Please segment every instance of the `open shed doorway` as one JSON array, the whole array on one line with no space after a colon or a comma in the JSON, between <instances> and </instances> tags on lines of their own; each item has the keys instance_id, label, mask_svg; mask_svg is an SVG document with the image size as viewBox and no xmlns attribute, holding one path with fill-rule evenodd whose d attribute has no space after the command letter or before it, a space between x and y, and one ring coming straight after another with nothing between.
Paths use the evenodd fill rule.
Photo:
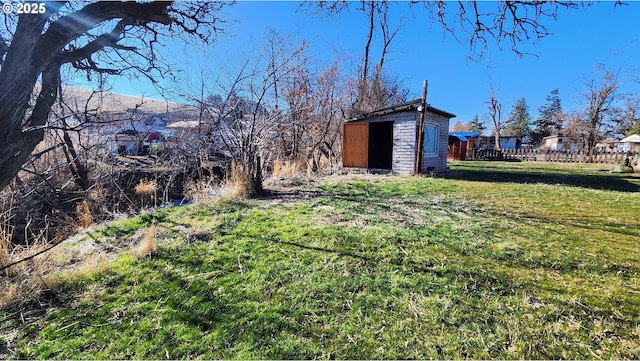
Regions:
<instances>
[{"instance_id":1,"label":"open shed doorway","mask_svg":"<svg viewBox=\"0 0 640 361\"><path fill-rule=\"evenodd\" d=\"M369 123L369 155L369 168L387 169L392 170L393 138L393 121L387 122L375 122Z\"/></svg>"}]
</instances>

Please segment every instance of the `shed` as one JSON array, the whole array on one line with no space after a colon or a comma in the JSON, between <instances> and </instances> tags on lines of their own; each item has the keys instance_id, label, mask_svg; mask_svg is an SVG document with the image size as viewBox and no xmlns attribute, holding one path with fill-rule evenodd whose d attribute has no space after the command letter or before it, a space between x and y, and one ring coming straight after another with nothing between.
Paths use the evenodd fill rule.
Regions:
<instances>
[{"instance_id":1,"label":"shed","mask_svg":"<svg viewBox=\"0 0 640 361\"><path fill-rule=\"evenodd\" d=\"M359 118L346 122L343 129L343 149L342 154L343 166L349 168L362 168L375 171L386 171L397 174L414 174L418 144L418 131L422 109L422 99L417 99L412 101L378 110L365 114ZM423 123L423 145L421 173L432 171L447 171L447 155L449 120L456 115L427 105Z\"/></svg>"},{"instance_id":2,"label":"shed","mask_svg":"<svg viewBox=\"0 0 640 361\"><path fill-rule=\"evenodd\" d=\"M634 134L621 140L617 142L616 142L619 150L622 151L629 152L640 151L640 134Z\"/></svg>"},{"instance_id":3,"label":"shed","mask_svg":"<svg viewBox=\"0 0 640 361\"><path fill-rule=\"evenodd\" d=\"M473 149L478 138L483 132L449 132L448 145L448 158L454 160L465 160L466 156L466 152L467 148Z\"/></svg>"},{"instance_id":4,"label":"shed","mask_svg":"<svg viewBox=\"0 0 640 361\"><path fill-rule=\"evenodd\" d=\"M578 143L566 136L558 135L554 135L550 136L544 137L540 148L553 150L554 151L578 151L580 147Z\"/></svg>"}]
</instances>

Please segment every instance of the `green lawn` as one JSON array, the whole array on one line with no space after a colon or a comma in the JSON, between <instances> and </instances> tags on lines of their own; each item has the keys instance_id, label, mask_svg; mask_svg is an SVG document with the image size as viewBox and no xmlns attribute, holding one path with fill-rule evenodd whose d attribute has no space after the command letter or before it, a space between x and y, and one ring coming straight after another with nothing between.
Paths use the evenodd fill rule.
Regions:
<instances>
[{"instance_id":1,"label":"green lawn","mask_svg":"<svg viewBox=\"0 0 640 361\"><path fill-rule=\"evenodd\" d=\"M55 289L42 298L0 313L0 353L12 358L83 359L184 359L305 359L309 358L370 359L444 358L557 359L639 358L640 352L640 177L600 172L601 166L492 162L451 163L452 172L443 178L368 176L334 177L304 189L274 190L262 199L231 199L210 204L158 210L154 214L121 223L93 234L94 242L122 241L137 231L156 223L158 250L149 258L139 258L126 251L115 262L92 272L78 271L57 276Z\"/></svg>"}]
</instances>

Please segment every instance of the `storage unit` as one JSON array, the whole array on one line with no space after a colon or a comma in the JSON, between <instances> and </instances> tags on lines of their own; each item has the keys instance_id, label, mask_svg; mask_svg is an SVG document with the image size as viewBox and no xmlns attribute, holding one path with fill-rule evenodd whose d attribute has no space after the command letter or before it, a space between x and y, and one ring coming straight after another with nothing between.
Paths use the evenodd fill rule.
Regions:
<instances>
[{"instance_id":1,"label":"storage unit","mask_svg":"<svg viewBox=\"0 0 640 361\"><path fill-rule=\"evenodd\" d=\"M477 138L483 133L479 132L450 132L449 135L448 154L448 158L454 160L466 160L466 155L467 149L474 149Z\"/></svg>"},{"instance_id":2,"label":"storage unit","mask_svg":"<svg viewBox=\"0 0 640 361\"><path fill-rule=\"evenodd\" d=\"M420 117L422 109L422 99L417 99L409 102L378 110L364 115L360 118L345 122L343 130L343 166L349 168L362 168L371 171L389 172L397 174L414 174L416 166ZM423 144L421 174L433 171L438 172L447 170L447 155L449 120L456 115L427 105L423 121Z\"/></svg>"}]
</instances>

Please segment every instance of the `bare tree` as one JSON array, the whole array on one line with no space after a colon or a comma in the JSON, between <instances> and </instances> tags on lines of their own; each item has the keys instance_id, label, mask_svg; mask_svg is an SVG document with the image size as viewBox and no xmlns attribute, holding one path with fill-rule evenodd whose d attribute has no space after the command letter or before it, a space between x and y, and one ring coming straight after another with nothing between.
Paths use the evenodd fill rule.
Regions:
<instances>
[{"instance_id":1,"label":"bare tree","mask_svg":"<svg viewBox=\"0 0 640 361\"><path fill-rule=\"evenodd\" d=\"M566 142L565 149L573 143L581 150L586 149L586 140L588 135L588 131L584 125L584 113L581 111L575 111L564 114L565 123L563 128L562 134L570 140L570 142Z\"/></svg>"},{"instance_id":2,"label":"bare tree","mask_svg":"<svg viewBox=\"0 0 640 361\"><path fill-rule=\"evenodd\" d=\"M331 172L338 162L337 158L341 151L341 137L342 125L344 121L344 111L348 106L347 99L347 95L345 94L346 86L340 79L338 62L334 62L332 66L318 75L316 83L315 93L316 105L313 118L311 120L310 128L311 140L307 158L311 160L311 170L316 171L321 169L321 161L324 157L329 163L330 170Z\"/></svg>"},{"instance_id":3,"label":"bare tree","mask_svg":"<svg viewBox=\"0 0 640 361\"><path fill-rule=\"evenodd\" d=\"M362 83L366 85L368 78L369 72L370 53L375 27L376 2L372 1L361 1L362 6L361 10L367 14L368 20L368 31L365 45L365 49L363 61L362 78Z\"/></svg>"},{"instance_id":4,"label":"bare tree","mask_svg":"<svg viewBox=\"0 0 640 361\"><path fill-rule=\"evenodd\" d=\"M452 131L457 132L468 132L473 131L472 129L472 125L471 121L464 123L458 120L454 124L451 128Z\"/></svg>"},{"instance_id":5,"label":"bare tree","mask_svg":"<svg viewBox=\"0 0 640 361\"><path fill-rule=\"evenodd\" d=\"M349 116L358 116L364 113L387 106L392 103L405 100L407 91L401 87L397 81L385 73L384 65L391 50L391 44L404 25L404 19L398 19L395 26L391 26L391 20L389 15L390 1L368 1L362 0L358 2L339 1L335 2L306 2L307 9L323 16L332 16L348 10L352 4L358 4L356 10L362 12L367 18L367 31L362 62L358 70L359 76L352 81L352 104ZM372 46L375 45L376 33L382 36L380 57L376 62L372 56Z\"/></svg>"},{"instance_id":6,"label":"bare tree","mask_svg":"<svg viewBox=\"0 0 640 361\"><path fill-rule=\"evenodd\" d=\"M139 72L150 78L166 75L168 70L156 56L163 37L184 35L207 42L219 29L220 20L217 15L223 3L163 2L138 3L134 2L99 2L86 4L82 2L45 2L39 14L5 15L5 25L0 31L0 102L3 106L0 110L0 189L4 188L19 171L37 144L42 140L50 111L58 96L61 68L67 65L91 75L97 73L118 75L131 71ZM29 101L40 81L38 97L33 101Z\"/></svg>"},{"instance_id":7,"label":"bare tree","mask_svg":"<svg viewBox=\"0 0 640 361\"><path fill-rule=\"evenodd\" d=\"M438 1L418 0L405 3L415 13L423 10L428 12L433 22L440 24L444 32L450 34L458 41L467 43L469 47L469 57L478 60L488 56L492 41L501 49L505 44L518 56L522 56L526 54L520 47L524 42L536 42L551 34L550 30L545 24L548 19L553 20L557 19L559 9L563 8L572 9L582 6L589 6L592 2L572 1L517 1L503 0L492 2L436 0ZM307 1L304 6L307 10L326 17L335 15L349 10L351 2L344 1ZM386 4L386 1L373 1L368 4L368 8L363 5L363 10ZM620 5L620 1L615 1L614 6Z\"/></svg>"},{"instance_id":8,"label":"bare tree","mask_svg":"<svg viewBox=\"0 0 640 361\"><path fill-rule=\"evenodd\" d=\"M623 106L615 110L614 118L615 120L615 126L614 135L617 137L623 137L630 136L634 134L640 134L640 95L635 94L626 97Z\"/></svg>"},{"instance_id":9,"label":"bare tree","mask_svg":"<svg viewBox=\"0 0 640 361\"><path fill-rule=\"evenodd\" d=\"M496 150L500 150L501 148L500 142L501 138L501 133L504 127L505 127L505 123L502 118L502 104L498 101L496 92L491 84L490 88L489 101L487 102L488 106L488 114L494 128L493 132L494 134L494 146Z\"/></svg>"},{"instance_id":10,"label":"bare tree","mask_svg":"<svg viewBox=\"0 0 640 361\"><path fill-rule=\"evenodd\" d=\"M584 108L580 114L579 119L586 134L586 147L589 157L589 162L593 161L593 154L596 144L606 137L613 129L613 114L615 114L615 102L619 97L618 91L621 84L618 75L606 69L602 66L598 66L597 70L591 79L584 80L587 90L582 96L585 101Z\"/></svg>"},{"instance_id":11,"label":"bare tree","mask_svg":"<svg viewBox=\"0 0 640 361\"><path fill-rule=\"evenodd\" d=\"M286 105L284 121L276 130L279 141L276 148L273 152L277 157L290 160L297 163L305 158L310 128L310 120L314 110L315 96L312 75L307 65L307 59L304 52L299 52L291 65L292 65L292 71L282 86L284 87L283 99Z\"/></svg>"},{"instance_id":12,"label":"bare tree","mask_svg":"<svg viewBox=\"0 0 640 361\"><path fill-rule=\"evenodd\" d=\"M262 187L262 157L277 135L277 130L287 117L285 111L281 108L278 89L285 88L286 81L290 79L296 68L296 61L307 47L305 43L293 47L288 38L283 38L275 32L270 32L254 51L246 57L239 69L225 87L226 98L219 108L212 112L216 117L217 129L227 150L233 155L235 167L234 172L237 176L236 182L241 183L244 192L250 195L261 192Z\"/></svg>"},{"instance_id":13,"label":"bare tree","mask_svg":"<svg viewBox=\"0 0 640 361\"><path fill-rule=\"evenodd\" d=\"M432 1L411 1L411 6L415 8L420 5L429 11L434 22L440 23L444 32L453 36L457 41L466 43L469 47L469 58L473 60L479 60L489 57L492 42L500 49L506 46L518 56L534 54L524 52L521 47L525 42L535 43L552 34L551 30L544 24L549 20L557 20L559 8L574 9L591 6L592 2L580 1L517 1L503 0L492 2L466 1L448 1L444 0ZM614 6L621 5L621 1L615 1Z\"/></svg>"}]
</instances>

